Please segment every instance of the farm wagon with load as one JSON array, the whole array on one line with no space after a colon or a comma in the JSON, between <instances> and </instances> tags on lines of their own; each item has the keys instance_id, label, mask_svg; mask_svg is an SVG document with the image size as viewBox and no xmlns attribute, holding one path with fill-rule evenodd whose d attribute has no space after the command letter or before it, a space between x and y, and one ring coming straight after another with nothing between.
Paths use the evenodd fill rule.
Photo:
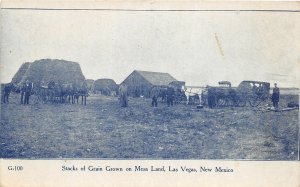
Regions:
<instances>
[{"instance_id":1,"label":"farm wagon with load","mask_svg":"<svg viewBox=\"0 0 300 187\"><path fill-rule=\"evenodd\" d=\"M204 104L207 104L210 108L217 107L236 106L241 107L246 106L248 102L253 108L257 106L263 102L268 100L269 96L270 88L270 83L266 82L254 81L242 81L236 88L232 87L230 82L226 81L220 81L218 86L208 86L206 90L204 91L203 96L203 100Z\"/></svg>"}]
</instances>

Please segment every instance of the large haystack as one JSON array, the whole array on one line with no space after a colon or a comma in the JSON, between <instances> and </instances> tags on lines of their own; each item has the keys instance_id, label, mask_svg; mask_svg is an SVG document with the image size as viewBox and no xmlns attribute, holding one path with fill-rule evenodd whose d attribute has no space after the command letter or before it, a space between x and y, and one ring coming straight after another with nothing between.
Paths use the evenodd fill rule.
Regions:
<instances>
[{"instance_id":1,"label":"large haystack","mask_svg":"<svg viewBox=\"0 0 300 187\"><path fill-rule=\"evenodd\" d=\"M115 81L111 79L99 79L95 81L93 85L93 89L92 87L94 93L100 93L104 95L111 95L111 94L116 92L117 91L117 87L118 87Z\"/></svg>"},{"instance_id":2,"label":"large haystack","mask_svg":"<svg viewBox=\"0 0 300 187\"><path fill-rule=\"evenodd\" d=\"M79 64L75 62L53 59L55 60L49 59L41 59L43 60L38 60L31 63L25 73L20 80L21 75L23 71L19 70L15 76L16 77L14 81L19 84L21 84L27 80L31 82L35 85L39 85L53 81L59 84L69 84L71 83L77 87L77 88L84 89L87 87L84 75L83 75Z\"/></svg>"}]
</instances>

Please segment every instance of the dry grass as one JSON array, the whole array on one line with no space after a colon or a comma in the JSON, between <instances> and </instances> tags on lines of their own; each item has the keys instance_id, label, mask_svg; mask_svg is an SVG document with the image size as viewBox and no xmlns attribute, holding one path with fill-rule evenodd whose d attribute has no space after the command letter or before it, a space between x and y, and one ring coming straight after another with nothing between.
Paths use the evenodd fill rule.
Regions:
<instances>
[{"instance_id":1,"label":"dry grass","mask_svg":"<svg viewBox=\"0 0 300 187\"><path fill-rule=\"evenodd\" d=\"M119 107L117 98L95 95L89 96L87 106L64 104L32 104L28 106L19 105L18 95L12 95L10 104L1 104L0 143L0 158L113 158L130 159L134 158L163 159L260 159L283 160L296 160L298 151L299 111L295 110L281 113L277 112L263 112L252 107L211 109L205 108L197 110L195 106L188 106L181 104L170 107L160 103L156 109L150 106L151 100L139 98L130 98L128 109ZM289 97L280 101L284 105L289 101L298 97Z\"/></svg>"}]
</instances>

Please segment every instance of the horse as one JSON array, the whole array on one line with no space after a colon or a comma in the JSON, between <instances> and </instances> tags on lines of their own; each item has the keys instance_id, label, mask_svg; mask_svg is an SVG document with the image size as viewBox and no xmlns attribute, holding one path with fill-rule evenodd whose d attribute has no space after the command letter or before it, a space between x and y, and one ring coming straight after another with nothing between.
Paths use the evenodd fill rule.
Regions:
<instances>
[{"instance_id":1,"label":"horse","mask_svg":"<svg viewBox=\"0 0 300 187\"><path fill-rule=\"evenodd\" d=\"M167 88L162 88L159 92L158 97L160 97L162 102L166 102L167 96Z\"/></svg>"},{"instance_id":2,"label":"horse","mask_svg":"<svg viewBox=\"0 0 300 187\"><path fill-rule=\"evenodd\" d=\"M153 86L151 89L150 93L150 97L156 96L158 100L158 98L161 98L161 102L166 102L167 94L167 89L166 87L158 86Z\"/></svg>"},{"instance_id":3,"label":"horse","mask_svg":"<svg viewBox=\"0 0 300 187\"><path fill-rule=\"evenodd\" d=\"M75 97L76 91L75 86L71 83L63 83L65 84L60 84L60 89L62 101L62 103L70 103L74 104L75 102Z\"/></svg>"},{"instance_id":4,"label":"horse","mask_svg":"<svg viewBox=\"0 0 300 187\"><path fill-rule=\"evenodd\" d=\"M79 89L74 93L74 102L76 99L78 105L78 101L81 96L81 103L82 105L86 105L86 99L88 95L89 97L88 90L86 89L81 89L83 88Z\"/></svg>"},{"instance_id":5,"label":"horse","mask_svg":"<svg viewBox=\"0 0 300 187\"><path fill-rule=\"evenodd\" d=\"M88 89L83 87L79 87L72 83L66 83L64 84L55 84L58 85L54 87L55 94L57 98L59 98L60 103L65 103L66 101L69 103L75 104L76 102L77 104L80 102L78 101L81 96L81 104L87 105L86 104L86 99L88 95L89 97L88 90Z\"/></svg>"},{"instance_id":6,"label":"horse","mask_svg":"<svg viewBox=\"0 0 300 187\"><path fill-rule=\"evenodd\" d=\"M62 103L63 99L61 92L61 88L59 84L57 83L52 84L54 85L50 84L52 85L48 85L48 92L49 98L52 103Z\"/></svg>"},{"instance_id":7,"label":"horse","mask_svg":"<svg viewBox=\"0 0 300 187\"><path fill-rule=\"evenodd\" d=\"M199 87L190 87L182 86L182 93L183 91L186 97L186 105L190 104L191 103L195 103L196 100L199 100L199 104L203 103L202 102L202 97L204 89L205 88Z\"/></svg>"},{"instance_id":8,"label":"horse","mask_svg":"<svg viewBox=\"0 0 300 187\"><path fill-rule=\"evenodd\" d=\"M3 103L9 103L9 96L12 91L13 91L14 85L13 83L8 83L6 84L1 84L1 90L3 94Z\"/></svg>"}]
</instances>

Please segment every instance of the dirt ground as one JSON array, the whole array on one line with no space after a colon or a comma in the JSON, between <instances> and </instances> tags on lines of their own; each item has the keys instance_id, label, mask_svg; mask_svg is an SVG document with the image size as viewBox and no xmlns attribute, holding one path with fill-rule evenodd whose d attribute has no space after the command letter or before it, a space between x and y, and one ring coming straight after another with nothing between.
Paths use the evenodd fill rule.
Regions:
<instances>
[{"instance_id":1,"label":"dirt ground","mask_svg":"<svg viewBox=\"0 0 300 187\"><path fill-rule=\"evenodd\" d=\"M0 158L7 158L79 158L148 159L243 159L298 160L299 110L295 110L283 112L274 112L266 111L266 106L253 108L248 106L244 107L210 109L208 108L198 109L191 105L178 104L172 107L167 107L165 103L159 103L157 108L150 107L150 99L138 98L130 98L128 108L121 108L116 97L93 95L87 98L87 106L66 104L44 104L33 101L27 106L19 105L19 95L11 94L10 104L1 104L0 137ZM284 107L288 101L298 101L298 96L284 96L279 103Z\"/></svg>"}]
</instances>

